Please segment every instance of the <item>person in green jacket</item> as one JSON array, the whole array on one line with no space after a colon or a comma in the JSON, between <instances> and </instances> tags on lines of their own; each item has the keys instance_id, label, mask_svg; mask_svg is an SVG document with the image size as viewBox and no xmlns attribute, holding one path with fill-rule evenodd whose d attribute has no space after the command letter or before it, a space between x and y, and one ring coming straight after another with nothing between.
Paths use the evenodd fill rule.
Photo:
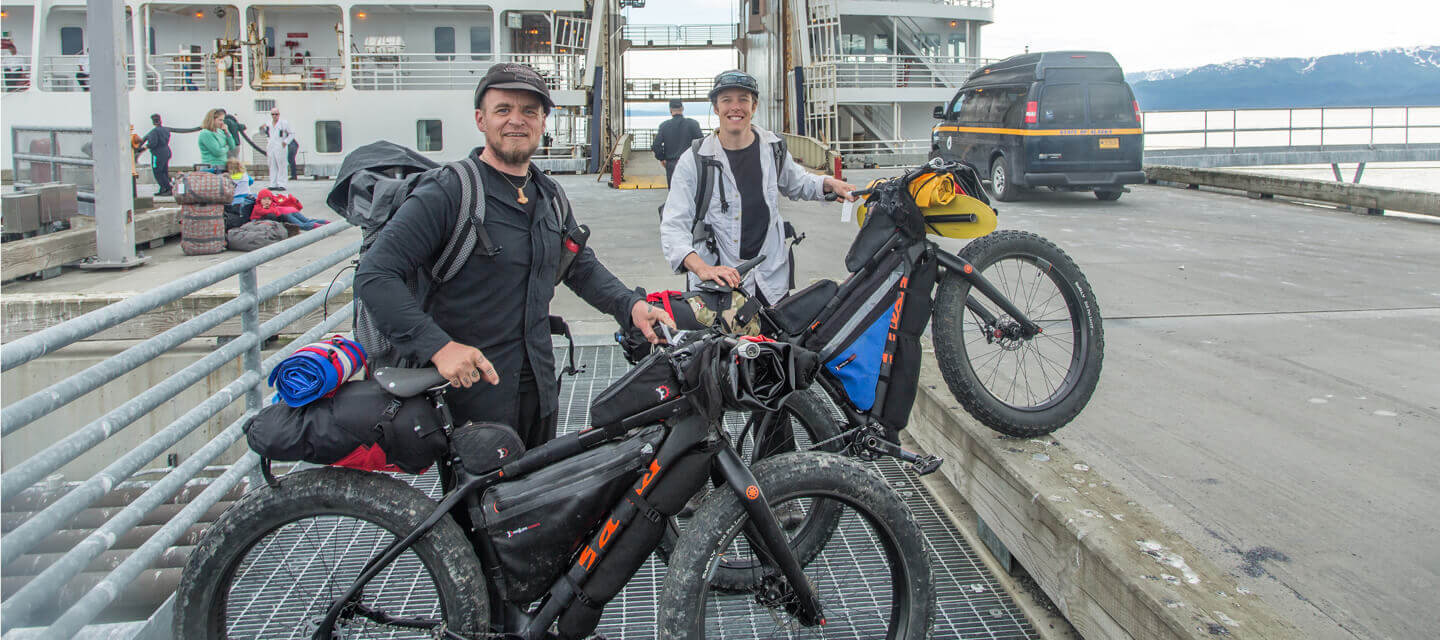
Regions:
<instances>
[{"instance_id":1,"label":"person in green jacket","mask_svg":"<svg viewBox=\"0 0 1440 640\"><path fill-rule=\"evenodd\" d=\"M226 163L230 150L236 146L231 137L225 129L222 110L212 109L207 114L202 124L202 130L199 135L199 144L202 163L207 164L222 170Z\"/></svg>"}]
</instances>

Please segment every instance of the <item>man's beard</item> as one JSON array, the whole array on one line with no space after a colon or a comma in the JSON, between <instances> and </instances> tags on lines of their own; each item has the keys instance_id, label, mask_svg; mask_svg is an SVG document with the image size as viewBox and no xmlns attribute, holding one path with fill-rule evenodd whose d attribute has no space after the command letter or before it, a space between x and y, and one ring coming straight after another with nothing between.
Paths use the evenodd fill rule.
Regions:
<instances>
[{"instance_id":1,"label":"man's beard","mask_svg":"<svg viewBox=\"0 0 1440 640\"><path fill-rule=\"evenodd\" d=\"M526 139L526 143L517 148L508 149L500 145L495 145L495 154L502 162L512 165L519 165L528 164L530 159L538 148L539 144L538 140L532 145Z\"/></svg>"}]
</instances>

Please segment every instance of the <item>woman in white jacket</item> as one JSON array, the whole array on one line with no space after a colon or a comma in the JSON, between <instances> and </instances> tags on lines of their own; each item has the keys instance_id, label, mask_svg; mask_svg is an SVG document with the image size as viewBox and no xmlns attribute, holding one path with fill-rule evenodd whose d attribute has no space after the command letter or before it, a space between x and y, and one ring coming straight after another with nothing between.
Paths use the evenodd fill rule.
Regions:
<instances>
[{"instance_id":1,"label":"woman in white jacket","mask_svg":"<svg viewBox=\"0 0 1440 640\"><path fill-rule=\"evenodd\" d=\"M784 245L784 221L779 214L778 199L781 192L793 200L820 200L831 191L850 201L855 186L837 179L808 172L782 150L779 136L751 124L757 106L759 85L752 76L734 69L717 76L709 96L721 125L702 140L697 153L686 152L678 161L661 219L661 248L672 269L687 274L690 288L703 279L738 288L742 283L735 266L759 254L766 259L747 276L745 290L772 305L789 292L789 254ZM710 174L711 195L701 222L709 226L710 239L697 239L693 232L699 176L696 157Z\"/></svg>"}]
</instances>

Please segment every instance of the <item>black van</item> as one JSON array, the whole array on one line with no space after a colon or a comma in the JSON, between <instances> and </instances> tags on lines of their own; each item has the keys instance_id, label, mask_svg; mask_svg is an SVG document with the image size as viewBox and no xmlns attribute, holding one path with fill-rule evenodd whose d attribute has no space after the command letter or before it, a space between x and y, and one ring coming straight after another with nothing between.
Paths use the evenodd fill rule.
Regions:
<instances>
[{"instance_id":1,"label":"black van","mask_svg":"<svg viewBox=\"0 0 1440 640\"><path fill-rule=\"evenodd\" d=\"M1072 191L1093 191L1100 200L1117 200L1126 189L1122 185L1144 183L1142 164L1143 138L1138 103L1112 55L1103 52L1065 51L1023 54L975 70L951 101L934 109L934 117L941 121L932 130L932 155L967 162L989 177L996 200L1013 200L1021 187L1043 187Z\"/></svg>"}]
</instances>

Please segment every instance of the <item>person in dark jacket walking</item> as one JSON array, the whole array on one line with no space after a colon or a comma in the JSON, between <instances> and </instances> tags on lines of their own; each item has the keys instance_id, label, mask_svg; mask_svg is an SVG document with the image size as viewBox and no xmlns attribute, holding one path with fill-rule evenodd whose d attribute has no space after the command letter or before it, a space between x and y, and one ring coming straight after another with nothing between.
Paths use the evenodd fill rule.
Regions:
<instances>
[{"instance_id":1,"label":"person in dark jacket walking","mask_svg":"<svg viewBox=\"0 0 1440 640\"><path fill-rule=\"evenodd\" d=\"M162 117L158 114L151 114L151 119L153 127L143 138L143 148L149 150L151 155L154 178L158 187L156 196L172 196L172 186L169 174L169 162L172 157L172 153L169 144L171 130L162 124Z\"/></svg>"},{"instance_id":2,"label":"person in dark jacket walking","mask_svg":"<svg viewBox=\"0 0 1440 640\"><path fill-rule=\"evenodd\" d=\"M432 172L417 184L362 257L355 281L357 291L377 326L403 358L433 363L454 388L447 395L457 421L494 421L514 426L529 447L555 438L558 391L548 312L557 282L562 282L592 306L638 328L653 342L658 342L651 325L658 323L675 326L664 310L654 309L604 267L590 247L582 248L562 275L564 228L575 225L561 186L530 162L553 104L543 79L529 66L505 62L491 67L474 92L475 119L486 145L472 151L482 181L463 194L460 174L449 170ZM484 222L490 253L477 246L454 276L418 301L406 284L440 257L477 185L484 188Z\"/></svg>"},{"instance_id":3,"label":"person in dark jacket walking","mask_svg":"<svg viewBox=\"0 0 1440 640\"><path fill-rule=\"evenodd\" d=\"M677 98L669 101L671 119L659 125L652 147L656 158L661 161L665 168L668 187L679 158L690 148L692 141L703 137L698 121L683 116L683 102Z\"/></svg>"}]
</instances>

